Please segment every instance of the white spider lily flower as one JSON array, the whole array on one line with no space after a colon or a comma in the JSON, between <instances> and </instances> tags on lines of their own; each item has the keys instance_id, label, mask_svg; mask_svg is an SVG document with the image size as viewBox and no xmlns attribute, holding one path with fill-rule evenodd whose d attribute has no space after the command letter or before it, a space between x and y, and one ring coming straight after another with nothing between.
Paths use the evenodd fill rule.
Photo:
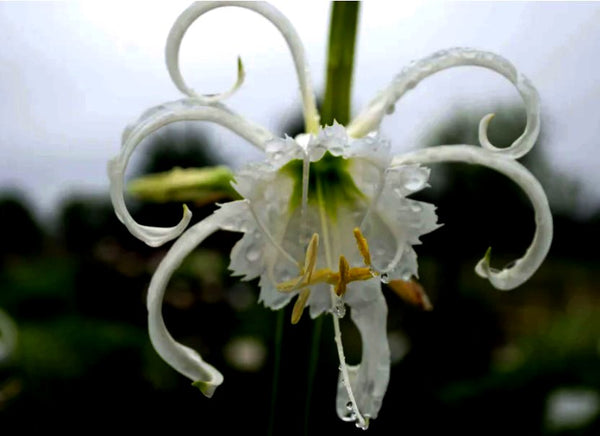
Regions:
<instances>
[{"instance_id":1,"label":"white spider lily flower","mask_svg":"<svg viewBox=\"0 0 600 436\"><path fill-rule=\"evenodd\" d=\"M378 415L389 380L390 356L386 330L387 307L380 283L399 284L418 276L415 246L420 236L438 227L434 206L407 198L428 185L429 171L423 164L460 161L487 166L513 179L525 192L533 203L537 228L530 247L523 257L499 272L489 266L489 251L475 270L499 289L512 289L530 278L547 254L552 236L552 220L545 194L536 179L515 160L531 150L539 131L539 105L536 90L507 60L488 52L459 48L436 53L405 68L346 128L336 123L321 128L303 47L291 23L269 4L249 2L194 3L179 16L169 35L166 54L168 68L175 85L189 98L161 105L146 112L136 123L125 130L121 153L110 162L111 197L118 217L134 235L154 247L178 237L153 276L148 293L149 328L151 341L159 354L177 370L189 378L209 397L224 379L216 369L204 361L196 351L176 342L167 331L162 315L162 302L169 280L186 256L211 234L220 230L244 233L231 252L230 270L244 280L260 278L260 302L276 311L295 299L291 322L298 322L306 305L312 318L328 312L332 315L341 370L336 404L338 415L364 429ZM203 97L187 87L178 69L179 46L188 27L202 14L222 6L238 6L261 14L279 28L291 51L299 79L307 132L295 138L281 138L233 113L221 101L235 91L244 78L241 66L238 81L228 93ZM210 121L224 126L265 152L265 161L248 165L236 174L234 187L244 200L230 202L184 232L191 218L186 207L180 224L170 228L145 227L134 221L126 208L123 196L123 179L129 156L145 137L169 123L184 120ZM484 117L480 125L480 147L472 145L447 145L419 150L400 156L391 156L389 143L378 134L379 124L400 97L427 76L447 68L463 65L481 66L499 72L516 86L527 107L527 126L522 136L506 149L498 149L489 142L486 131L491 115ZM347 308L363 340L361 364L349 367L345 361L339 322ZM425 306L429 306L426 296L418 295Z\"/></svg>"}]
</instances>

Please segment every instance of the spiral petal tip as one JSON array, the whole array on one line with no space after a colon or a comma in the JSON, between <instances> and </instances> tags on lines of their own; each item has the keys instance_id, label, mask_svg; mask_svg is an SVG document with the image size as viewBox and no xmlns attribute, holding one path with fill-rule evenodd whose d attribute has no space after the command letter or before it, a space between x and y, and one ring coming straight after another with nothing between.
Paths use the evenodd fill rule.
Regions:
<instances>
[{"instance_id":1,"label":"spiral petal tip","mask_svg":"<svg viewBox=\"0 0 600 436\"><path fill-rule=\"evenodd\" d=\"M208 398L212 398L213 395L219 385L201 380L194 381L191 385L199 389L202 393L204 395Z\"/></svg>"},{"instance_id":2,"label":"spiral petal tip","mask_svg":"<svg viewBox=\"0 0 600 436\"><path fill-rule=\"evenodd\" d=\"M491 271L490 265L491 251L492 249L490 245L487 250L483 258L476 264L475 270L478 275L483 278L489 278Z\"/></svg>"}]
</instances>

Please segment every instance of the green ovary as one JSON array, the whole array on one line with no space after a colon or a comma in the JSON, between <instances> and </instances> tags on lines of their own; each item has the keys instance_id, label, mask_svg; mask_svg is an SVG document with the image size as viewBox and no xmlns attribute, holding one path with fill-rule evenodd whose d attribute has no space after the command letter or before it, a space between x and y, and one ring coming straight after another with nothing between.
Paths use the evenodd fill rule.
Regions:
<instances>
[{"instance_id":1,"label":"green ovary","mask_svg":"<svg viewBox=\"0 0 600 436\"><path fill-rule=\"evenodd\" d=\"M339 207L345 204L351 204L365 198L364 194L358 189L348 170L350 161L341 157L336 157L327 152L320 161L310 163L308 190L308 203L318 205L324 207L331 220L336 220ZM290 202L290 209L293 210L300 206L302 197L302 173L303 161L298 159L287 163L280 171L294 179L294 186Z\"/></svg>"}]
</instances>

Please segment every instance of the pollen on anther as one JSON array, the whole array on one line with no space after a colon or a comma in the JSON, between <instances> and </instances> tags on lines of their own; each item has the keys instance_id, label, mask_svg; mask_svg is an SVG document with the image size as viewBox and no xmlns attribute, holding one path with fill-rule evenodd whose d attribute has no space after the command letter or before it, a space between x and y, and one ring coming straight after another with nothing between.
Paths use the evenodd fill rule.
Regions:
<instances>
[{"instance_id":1,"label":"pollen on anther","mask_svg":"<svg viewBox=\"0 0 600 436\"><path fill-rule=\"evenodd\" d=\"M363 235L360 228L356 227L353 231L356 242L360 253L363 259L364 264L371 267L371 260L370 253L367 240Z\"/></svg>"},{"instance_id":2,"label":"pollen on anther","mask_svg":"<svg viewBox=\"0 0 600 436\"><path fill-rule=\"evenodd\" d=\"M311 293L310 288L304 288L300 293L293 307L291 319L291 324L297 324L299 321L302 315L308 299Z\"/></svg>"},{"instance_id":3,"label":"pollen on anther","mask_svg":"<svg viewBox=\"0 0 600 436\"><path fill-rule=\"evenodd\" d=\"M336 286L335 291L336 295L341 296L345 294L346 290L346 285L349 281L349 277L350 266L346 258L342 255L339 260L339 280Z\"/></svg>"},{"instance_id":4,"label":"pollen on anther","mask_svg":"<svg viewBox=\"0 0 600 436\"><path fill-rule=\"evenodd\" d=\"M304 269L305 278L304 282L309 283L311 279L312 274L315 268L317 260L318 249L319 243L319 235L316 233L314 233L311 238L306 251Z\"/></svg>"}]
</instances>

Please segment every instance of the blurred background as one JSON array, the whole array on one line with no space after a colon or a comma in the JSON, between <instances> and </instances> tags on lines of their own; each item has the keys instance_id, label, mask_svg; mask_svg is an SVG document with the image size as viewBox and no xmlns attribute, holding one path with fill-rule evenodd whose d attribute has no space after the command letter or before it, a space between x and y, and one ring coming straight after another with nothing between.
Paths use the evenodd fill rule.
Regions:
<instances>
[{"instance_id":1,"label":"blurred background","mask_svg":"<svg viewBox=\"0 0 600 436\"><path fill-rule=\"evenodd\" d=\"M226 378L212 400L208 400L156 355L147 337L145 294L150 277L169 246L153 249L136 240L116 219L108 198L107 160L118 153L121 130L149 107L180 98L165 69L162 52L170 25L187 4L83 3L0 3L0 33L4 35L0 59L0 222L5 230L0 248L0 424L17 434L32 430L75 430L82 421L99 428L194 430L210 432L247 431L265 435L270 424L277 434L348 434L359 431L337 419L334 408L338 366L331 323L324 319L308 423L305 414L313 322L306 317L296 326L284 325L277 401L272 405L277 314L257 304L257 281L241 282L228 276L229 252L239 234L215 234L189 257L171 282L164 304L164 317L175 338L198 349ZM388 330L393 362L390 384L379 416L368 431L373 434L459 431L463 434L600 435L600 277L598 248L600 223L600 86L597 77L600 42L600 5L592 3L400 3L362 4L355 63L353 110L357 112L407 63L449 46L471 46L503 54L537 86L542 100L542 134L534 150L521 160L545 187L554 216L555 238L547 260L531 280L513 292L500 292L474 274L473 267L489 246L493 246L493 261L499 266L522 255L534 234L533 213L527 200L511 182L489 170L461 164L433 166L431 186L416 197L436 204L441 228L423 238L418 250L421 282L433 302L434 311L425 313L408 306L385 289L389 310ZM296 134L301 124L297 82L286 46L273 27L250 11L219 9L198 20L184 40L181 57L183 74L195 89L208 93L226 90L235 79L235 58L241 54L247 73L246 83L228 104L242 114L278 133ZM440 144L477 143L478 120L486 113L497 112L489 136L496 145L508 145L523 131L525 116L517 92L501 77L479 68L457 68L431 77L406 96L382 125L396 152ZM235 169L262 156L226 130L201 123L177 123L158 132L140 146L130 166L130 178L174 168L223 164ZM329 9L326 2L274 3L293 22L305 44L318 94L323 92ZM170 226L180 217L181 204L143 202L132 198L127 201L139 223ZM348 358L355 363L361 354L358 334L349 323L342 323ZM195 222L210 213L214 206L190 203Z\"/></svg>"}]
</instances>

